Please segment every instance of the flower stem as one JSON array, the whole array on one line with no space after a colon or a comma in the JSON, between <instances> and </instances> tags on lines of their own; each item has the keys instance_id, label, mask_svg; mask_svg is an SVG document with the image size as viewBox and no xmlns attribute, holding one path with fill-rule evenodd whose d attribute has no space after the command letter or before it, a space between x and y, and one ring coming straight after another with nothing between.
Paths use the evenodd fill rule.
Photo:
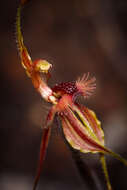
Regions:
<instances>
[{"instance_id":1,"label":"flower stem","mask_svg":"<svg viewBox=\"0 0 127 190\"><path fill-rule=\"evenodd\" d=\"M102 165L102 169L103 169L106 181L107 185L107 189L109 190L113 190L112 189L110 181L108 172L106 162L105 157L103 153L100 153L100 160Z\"/></svg>"}]
</instances>

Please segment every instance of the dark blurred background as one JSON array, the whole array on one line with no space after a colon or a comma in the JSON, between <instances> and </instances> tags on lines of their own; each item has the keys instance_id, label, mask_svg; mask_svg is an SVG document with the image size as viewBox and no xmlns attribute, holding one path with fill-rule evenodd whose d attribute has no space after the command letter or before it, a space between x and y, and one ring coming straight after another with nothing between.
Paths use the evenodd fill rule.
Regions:
<instances>
[{"instance_id":1,"label":"dark blurred background","mask_svg":"<svg viewBox=\"0 0 127 190\"><path fill-rule=\"evenodd\" d=\"M91 76L95 76L97 80L97 87L96 91L92 97L86 100L81 100L83 104L94 110L97 114L102 123L102 126L105 132L105 137L106 145L114 151L127 158L127 86L127 21L127 0L75 0L32 0L26 6L23 11L22 18L22 27L25 43L33 60L43 58L49 61L53 65L52 72L52 78L50 81L50 85L64 81L70 81L75 80L84 73L90 72ZM27 190L32 189L32 186L37 164L38 157L43 123L50 106L42 100L33 87L30 80L26 75L20 63L17 51L15 32L15 25L16 9L19 1L1 0L0 11L0 57L1 99L0 114L1 118L0 133L0 190ZM80 179L70 153L59 134L59 132L54 122L52 135L38 189L51 190L66 189L81 190L85 189L88 190L92 188L85 186L85 182ZM127 190L127 168L123 166L120 162L111 157L107 157L107 162L113 189L118 190L118 189ZM97 186L95 189L101 190L106 189L104 182L103 173L97 156L92 154L81 154L82 158L89 167L93 168L94 176Z\"/></svg>"}]
</instances>

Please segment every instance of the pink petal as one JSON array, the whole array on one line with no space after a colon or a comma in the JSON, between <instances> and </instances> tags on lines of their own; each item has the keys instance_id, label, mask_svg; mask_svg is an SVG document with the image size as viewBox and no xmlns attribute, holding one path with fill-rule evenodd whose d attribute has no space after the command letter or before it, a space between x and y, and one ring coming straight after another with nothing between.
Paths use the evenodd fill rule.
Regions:
<instances>
[{"instance_id":1,"label":"pink petal","mask_svg":"<svg viewBox=\"0 0 127 190\"><path fill-rule=\"evenodd\" d=\"M106 150L102 143L93 135L94 136L90 135L93 133L89 133L89 132L85 126L84 126L80 120L76 115L70 108L66 108L66 109L63 113L62 120L63 126L63 130L68 141L71 145L74 148L79 149L83 152L106 152ZM77 148L76 147L77 145Z\"/></svg>"},{"instance_id":2,"label":"pink petal","mask_svg":"<svg viewBox=\"0 0 127 190\"><path fill-rule=\"evenodd\" d=\"M97 137L99 141L103 144L104 144L104 133L101 127L101 123L97 118L95 112L89 109L84 106L79 106L78 104L76 105L81 112L89 123L89 125Z\"/></svg>"}]
</instances>

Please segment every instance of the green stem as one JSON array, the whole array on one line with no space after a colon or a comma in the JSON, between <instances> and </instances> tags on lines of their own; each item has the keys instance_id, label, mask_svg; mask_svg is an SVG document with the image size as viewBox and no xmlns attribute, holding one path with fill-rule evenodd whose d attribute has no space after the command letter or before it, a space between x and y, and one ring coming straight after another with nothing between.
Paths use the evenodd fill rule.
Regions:
<instances>
[{"instance_id":1,"label":"green stem","mask_svg":"<svg viewBox=\"0 0 127 190\"><path fill-rule=\"evenodd\" d=\"M109 154L121 162L126 166L127 166L127 160L121 157L120 155L113 152L109 150L108 153Z\"/></svg>"},{"instance_id":2,"label":"green stem","mask_svg":"<svg viewBox=\"0 0 127 190\"><path fill-rule=\"evenodd\" d=\"M102 166L102 167L105 177L107 185L107 189L109 190L113 190L112 189L110 181L108 172L106 162L105 157L103 153L100 153L100 159Z\"/></svg>"}]
</instances>

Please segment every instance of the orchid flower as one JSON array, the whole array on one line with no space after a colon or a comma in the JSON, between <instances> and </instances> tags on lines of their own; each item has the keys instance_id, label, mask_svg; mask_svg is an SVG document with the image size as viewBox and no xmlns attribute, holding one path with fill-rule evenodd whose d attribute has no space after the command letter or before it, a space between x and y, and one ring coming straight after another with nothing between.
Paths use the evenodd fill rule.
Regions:
<instances>
[{"instance_id":1,"label":"orchid flower","mask_svg":"<svg viewBox=\"0 0 127 190\"><path fill-rule=\"evenodd\" d=\"M34 87L39 93L44 100L51 103L52 105L48 114L45 124L43 128L43 133L41 141L39 162L35 179L33 190L35 190L37 186L43 166L44 161L48 144L50 137L52 126L53 121L56 114L60 118L61 122L61 126L63 130L64 135L67 141L72 148L84 153L99 153L102 166L105 176L107 184L107 189L110 190L112 189L108 173L105 159L104 155L109 154L119 160L125 165L127 166L127 161L117 154L105 147L104 140L104 133L101 127L101 122L97 118L95 112L82 105L80 105L76 102L77 96L82 96L85 98L89 97L94 91L96 87L95 78L90 78L89 73L84 75L80 78L79 78L74 82L65 82L57 84L52 88L49 87L47 83L50 69L53 66L48 62L46 60L40 59L33 61L30 56L27 49L24 44L20 25L20 18L21 10L25 4L26 0L22 0L18 8L17 13L16 25L17 37L17 41L20 58L23 66L27 74L31 79Z\"/></svg>"}]
</instances>

